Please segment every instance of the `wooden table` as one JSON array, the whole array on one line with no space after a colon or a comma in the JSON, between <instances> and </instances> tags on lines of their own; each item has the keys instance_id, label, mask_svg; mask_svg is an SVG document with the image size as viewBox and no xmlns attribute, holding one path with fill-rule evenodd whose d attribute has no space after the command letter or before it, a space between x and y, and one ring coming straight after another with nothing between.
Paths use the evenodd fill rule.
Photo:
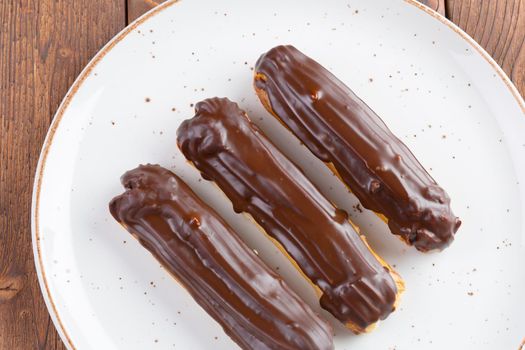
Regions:
<instances>
[{"instance_id":1,"label":"wooden table","mask_svg":"<svg viewBox=\"0 0 525 350\"><path fill-rule=\"evenodd\" d=\"M31 192L35 169L42 143L53 116L67 90L81 70L99 49L128 23L162 0L5 0L0 2L0 247L0 349L64 349L45 308L36 277L31 246L30 215ZM525 94L525 0L420 0L425 4L445 15L472 36L494 57L516 84L521 93Z\"/></svg>"}]
</instances>

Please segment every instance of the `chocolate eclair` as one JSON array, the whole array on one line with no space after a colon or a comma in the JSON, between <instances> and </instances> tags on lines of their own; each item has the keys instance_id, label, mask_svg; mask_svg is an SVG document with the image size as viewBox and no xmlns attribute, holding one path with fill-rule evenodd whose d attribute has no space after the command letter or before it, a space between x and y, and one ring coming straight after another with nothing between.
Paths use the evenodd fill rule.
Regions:
<instances>
[{"instance_id":1,"label":"chocolate eclair","mask_svg":"<svg viewBox=\"0 0 525 350\"><path fill-rule=\"evenodd\" d=\"M369 331L380 320L386 318L394 309L404 285L398 275L370 249L365 240L350 223L346 212L337 208L322 195L297 166L288 159L263 133L236 104L225 98L211 98L198 103L195 108L196 116L183 122L177 132L177 143L183 154L201 173L203 178L214 181L232 202L235 211L249 213L271 239L313 285L320 297L320 305L356 333Z\"/></svg>"},{"instance_id":2,"label":"chocolate eclair","mask_svg":"<svg viewBox=\"0 0 525 350\"><path fill-rule=\"evenodd\" d=\"M387 222L391 232L421 251L442 250L452 242L461 222L452 212L448 195L427 172L411 152L388 128L375 112L341 81L322 66L292 46L278 46L263 54L256 63L254 81L255 90L266 109L277 118L307 146L313 154L326 163L357 197L365 208L375 211Z\"/></svg>"},{"instance_id":3,"label":"chocolate eclair","mask_svg":"<svg viewBox=\"0 0 525 350\"><path fill-rule=\"evenodd\" d=\"M199 305L222 326L224 330L241 348L266 350L289 349L329 350L334 348L331 327L317 316L298 296L245 245L225 221L207 205L179 178L168 170L156 165L148 165L139 167L124 174L121 179L126 191L112 200L109 206L111 214L121 224L185 287Z\"/></svg>"}]
</instances>

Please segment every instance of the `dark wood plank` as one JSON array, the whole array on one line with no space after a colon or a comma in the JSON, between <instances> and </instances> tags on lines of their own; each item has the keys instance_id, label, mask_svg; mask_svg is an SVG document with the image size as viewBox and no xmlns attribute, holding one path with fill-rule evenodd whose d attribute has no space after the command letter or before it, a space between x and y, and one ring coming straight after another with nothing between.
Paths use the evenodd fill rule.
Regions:
<instances>
[{"instance_id":1,"label":"dark wood plank","mask_svg":"<svg viewBox=\"0 0 525 350\"><path fill-rule=\"evenodd\" d=\"M125 25L125 4L123 0L19 0L15 1L0 1L0 229L0 349L64 349L45 308L36 277L31 244L30 211L32 184L37 161L42 143L53 115L67 90L86 63L97 51L105 43Z\"/></svg>"},{"instance_id":2,"label":"dark wood plank","mask_svg":"<svg viewBox=\"0 0 525 350\"><path fill-rule=\"evenodd\" d=\"M446 7L445 0L417 0L420 2L426 5L437 12L444 16L445 16L446 12Z\"/></svg>"},{"instance_id":3,"label":"dark wood plank","mask_svg":"<svg viewBox=\"0 0 525 350\"><path fill-rule=\"evenodd\" d=\"M447 12L450 19L475 39L481 46L485 48L512 79L523 96L525 92L525 0L500 0L496 1L478 0L447 0Z\"/></svg>"}]
</instances>

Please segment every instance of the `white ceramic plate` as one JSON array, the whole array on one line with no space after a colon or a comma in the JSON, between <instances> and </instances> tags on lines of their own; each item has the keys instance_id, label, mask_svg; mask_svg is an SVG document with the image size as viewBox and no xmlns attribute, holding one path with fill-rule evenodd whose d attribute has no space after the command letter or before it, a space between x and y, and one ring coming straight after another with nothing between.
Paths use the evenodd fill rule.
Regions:
<instances>
[{"instance_id":1,"label":"white ceramic plate","mask_svg":"<svg viewBox=\"0 0 525 350\"><path fill-rule=\"evenodd\" d=\"M336 327L336 349L517 349L525 336L525 250L523 228L525 189L525 122L523 104L514 87L490 58L470 39L449 22L412 1L390 0L312 1L296 0L236 1L186 0L162 5L119 34L92 61L77 80L58 111L47 137L38 168L33 201L33 236L36 264L45 299L56 326L69 349L230 349L236 346L192 299L127 232L112 219L106 206L112 197L122 192L119 176L140 163L158 163L178 173L237 230L271 267L278 270L295 290ZM370 335L353 336L319 308L312 289L246 217L234 214L230 203L212 184L200 180L198 173L186 164L175 144L175 131L182 120L193 116L193 103L210 96L226 96L240 103L283 151L292 157L331 200L347 210L367 235L373 247L404 276L407 288L399 308ZM263 110L252 89L252 68L259 55L273 46L290 42L334 72L373 108L414 153L451 196L453 209L464 221L452 246L442 253L422 254L403 245L373 213L356 210L357 201L331 173Z\"/></svg>"}]
</instances>

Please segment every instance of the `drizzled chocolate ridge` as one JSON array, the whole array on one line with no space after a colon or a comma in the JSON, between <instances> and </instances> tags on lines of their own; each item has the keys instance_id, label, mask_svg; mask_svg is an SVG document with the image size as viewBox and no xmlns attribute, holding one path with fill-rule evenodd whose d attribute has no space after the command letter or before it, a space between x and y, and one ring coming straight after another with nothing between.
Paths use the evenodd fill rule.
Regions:
<instances>
[{"instance_id":1,"label":"drizzled chocolate ridge","mask_svg":"<svg viewBox=\"0 0 525 350\"><path fill-rule=\"evenodd\" d=\"M193 163L205 179L212 180L217 184L231 201L235 211L249 213L268 235L274 238L321 293L320 305L357 333L365 331L369 326L386 317L393 311L398 291L392 272L376 258L349 222L347 213L334 207L305 176L301 170L282 154L236 104L224 98L213 98L197 103L195 117L183 122L177 131L177 143L185 157Z\"/></svg>"},{"instance_id":2,"label":"drizzled chocolate ridge","mask_svg":"<svg viewBox=\"0 0 525 350\"><path fill-rule=\"evenodd\" d=\"M448 195L427 172L410 151L388 128L375 112L360 99L342 82L322 66L292 46L278 46L263 54L257 62L255 69L255 89L266 108L286 126L322 161L329 164L365 207L385 216L391 231L421 251L444 249L452 242L461 222L452 212Z\"/></svg>"},{"instance_id":3,"label":"drizzled chocolate ridge","mask_svg":"<svg viewBox=\"0 0 525 350\"><path fill-rule=\"evenodd\" d=\"M267 350L287 349L291 350L302 349L334 349L330 325L322 320L273 272L241 241L237 235L212 209L199 199L183 181L167 169L154 165L139 166L139 167L124 174L121 179L126 191L112 200L109 206L112 215L186 288L200 306L222 326L224 330L241 348Z\"/></svg>"}]
</instances>

